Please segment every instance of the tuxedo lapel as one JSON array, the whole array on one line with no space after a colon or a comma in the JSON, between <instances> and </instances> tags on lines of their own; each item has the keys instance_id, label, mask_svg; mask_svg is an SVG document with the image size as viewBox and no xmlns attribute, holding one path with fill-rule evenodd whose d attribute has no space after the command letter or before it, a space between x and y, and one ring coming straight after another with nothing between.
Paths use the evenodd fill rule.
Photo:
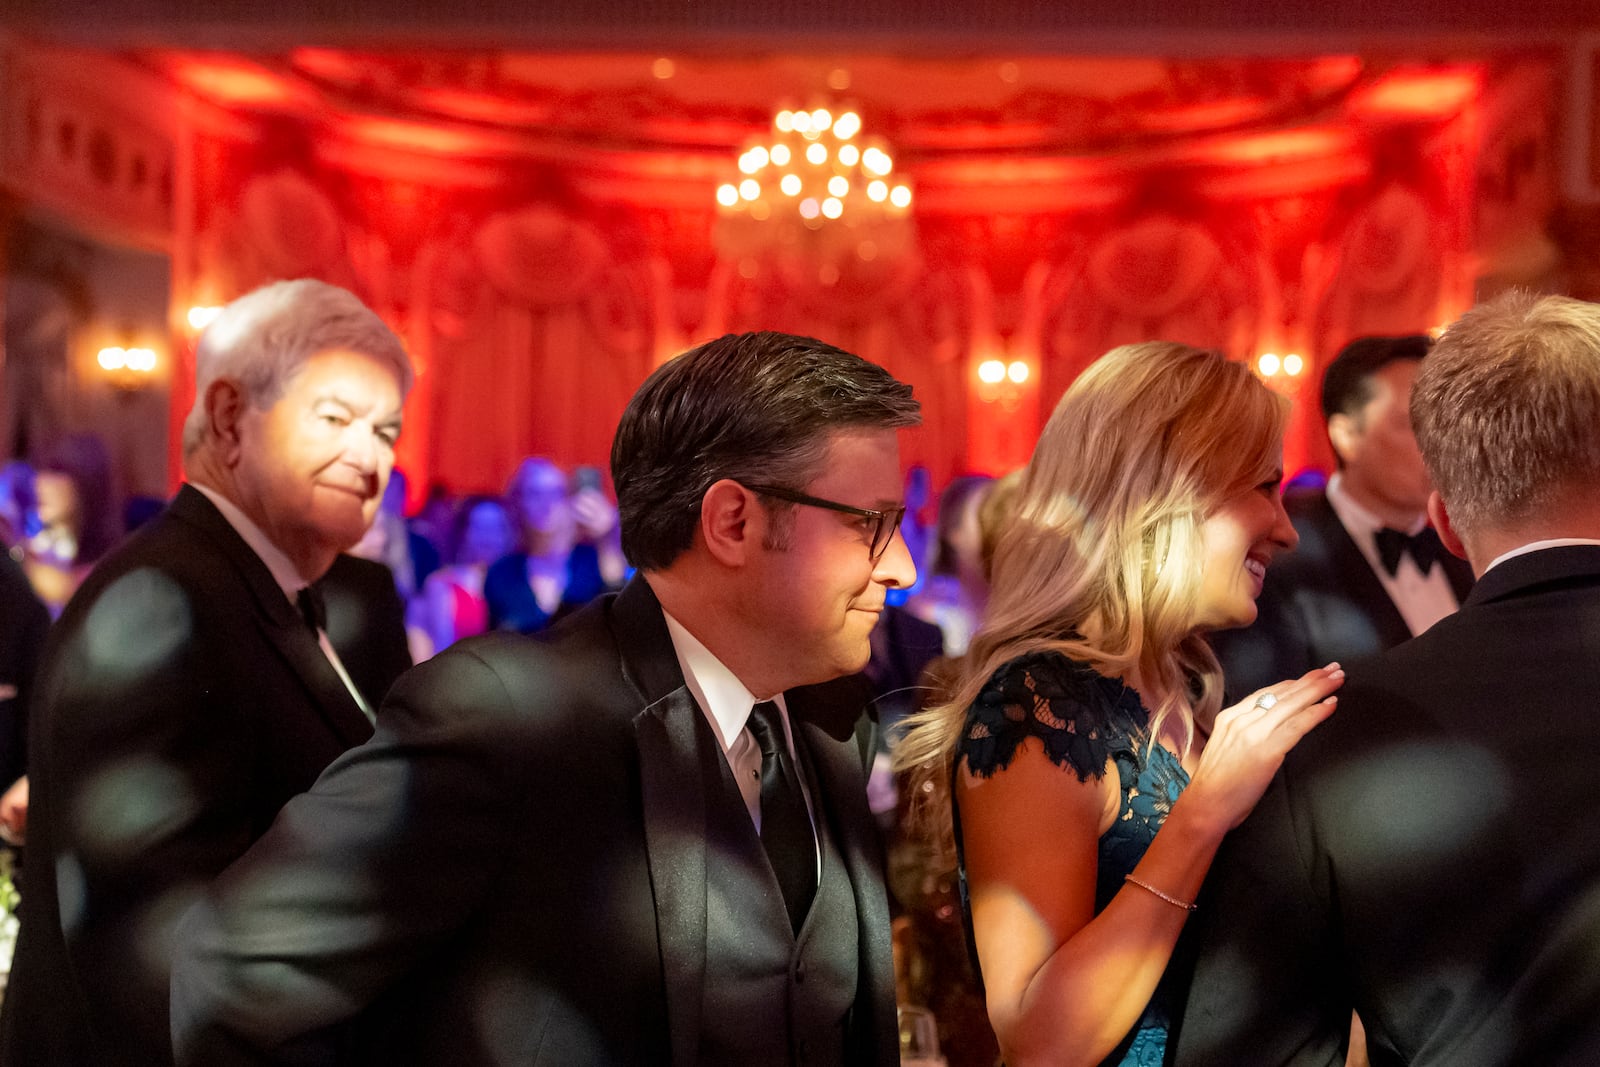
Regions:
<instances>
[{"instance_id":1,"label":"tuxedo lapel","mask_svg":"<svg viewBox=\"0 0 1600 1067\"><path fill-rule=\"evenodd\" d=\"M186 484L171 504L171 513L213 544L228 561L238 579L249 591L257 627L304 687L322 720L346 748L361 744L371 736L373 727L337 674L317 640L264 563L203 494Z\"/></svg>"},{"instance_id":2,"label":"tuxedo lapel","mask_svg":"<svg viewBox=\"0 0 1600 1067\"><path fill-rule=\"evenodd\" d=\"M645 708L635 721L646 844L663 968L664 987L674 1063L693 1063L698 1045L706 959L707 905L705 784L696 747L697 719L702 713L687 689L682 687Z\"/></svg>"},{"instance_id":3,"label":"tuxedo lapel","mask_svg":"<svg viewBox=\"0 0 1600 1067\"><path fill-rule=\"evenodd\" d=\"M1342 596L1369 618L1380 637L1380 648L1392 647L1412 637L1410 629L1363 553L1324 496L1318 495L1320 504L1310 516L1318 528L1328 552L1330 570Z\"/></svg>"},{"instance_id":4,"label":"tuxedo lapel","mask_svg":"<svg viewBox=\"0 0 1600 1067\"><path fill-rule=\"evenodd\" d=\"M662 963L668 1023L674 1064L694 1063L698 1054L705 980L707 932L706 790L719 783L706 783L698 751L698 730L704 714L685 685L658 600L643 579L635 577L612 602L610 620L625 674L638 691L645 706L634 720L640 772L642 816Z\"/></svg>"}]
</instances>

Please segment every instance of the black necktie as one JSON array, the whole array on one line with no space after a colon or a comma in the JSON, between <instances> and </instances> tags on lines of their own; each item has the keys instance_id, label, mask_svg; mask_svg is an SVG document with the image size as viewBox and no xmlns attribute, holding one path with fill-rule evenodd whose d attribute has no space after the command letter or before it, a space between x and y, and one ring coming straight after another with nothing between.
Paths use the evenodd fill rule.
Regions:
<instances>
[{"instance_id":1,"label":"black necktie","mask_svg":"<svg viewBox=\"0 0 1600 1067\"><path fill-rule=\"evenodd\" d=\"M748 724L762 754L760 778L761 839L781 889L793 930L798 934L816 890L815 870L816 858L814 836L795 766L788 749L778 707L774 702L764 701L753 706Z\"/></svg>"},{"instance_id":2,"label":"black necktie","mask_svg":"<svg viewBox=\"0 0 1600 1067\"><path fill-rule=\"evenodd\" d=\"M308 585L300 590L295 600L302 617L315 636L326 628L326 609L324 599L319 589L314 585Z\"/></svg>"},{"instance_id":3,"label":"black necktie","mask_svg":"<svg viewBox=\"0 0 1600 1067\"><path fill-rule=\"evenodd\" d=\"M1414 536L1385 526L1376 532L1375 538L1381 562L1391 578L1396 574L1402 555L1407 553L1411 555L1421 573L1426 577L1443 549L1437 533L1432 527L1426 527Z\"/></svg>"}]
</instances>

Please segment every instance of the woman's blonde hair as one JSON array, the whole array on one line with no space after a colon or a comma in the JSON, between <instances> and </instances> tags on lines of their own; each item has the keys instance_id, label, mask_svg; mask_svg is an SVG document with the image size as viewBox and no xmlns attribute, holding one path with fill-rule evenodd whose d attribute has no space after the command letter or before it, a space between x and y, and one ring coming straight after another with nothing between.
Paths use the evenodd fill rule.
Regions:
<instances>
[{"instance_id":1,"label":"woman's blonde hair","mask_svg":"<svg viewBox=\"0 0 1600 1067\"><path fill-rule=\"evenodd\" d=\"M1114 348L1086 369L1062 397L1042 433L995 549L988 615L963 661L948 701L911 717L895 751L896 766L914 769L914 793L922 818L948 822L947 788L968 708L997 668L1019 656L1053 650L1138 686L1152 705L1151 739L1170 719L1180 721L1187 749L1197 721L1208 725L1222 701L1220 667L1197 627L1203 561L1201 525L1229 497L1274 476L1288 405L1259 382L1248 367L1212 351L1154 341Z\"/></svg>"}]
</instances>

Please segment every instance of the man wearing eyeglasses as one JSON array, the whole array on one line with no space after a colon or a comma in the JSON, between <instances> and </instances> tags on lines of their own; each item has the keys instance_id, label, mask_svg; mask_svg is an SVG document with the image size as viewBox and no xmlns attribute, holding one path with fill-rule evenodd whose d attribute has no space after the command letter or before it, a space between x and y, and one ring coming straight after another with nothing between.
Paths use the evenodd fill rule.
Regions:
<instances>
[{"instance_id":1,"label":"man wearing eyeglasses","mask_svg":"<svg viewBox=\"0 0 1600 1067\"><path fill-rule=\"evenodd\" d=\"M914 582L915 569L897 530L904 509L896 432L920 420L911 389L876 366L816 340L763 332L720 338L668 362L641 386L622 418L611 453L624 549L639 572L629 585L537 637L498 634L460 644L401 679L382 708L374 740L335 764L183 921L172 989L178 1061L199 1064L324 1061L399 1064L882 1064L898 1060L888 920L879 844L865 803L862 755L851 734L864 697L846 676L862 669L887 590Z\"/></svg>"}]
</instances>

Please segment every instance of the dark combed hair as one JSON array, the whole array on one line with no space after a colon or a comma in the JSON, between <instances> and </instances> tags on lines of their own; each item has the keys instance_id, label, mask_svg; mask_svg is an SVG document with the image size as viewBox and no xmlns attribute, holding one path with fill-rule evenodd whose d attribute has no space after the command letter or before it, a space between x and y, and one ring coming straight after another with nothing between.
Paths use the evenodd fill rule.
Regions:
<instances>
[{"instance_id":1,"label":"dark combed hair","mask_svg":"<svg viewBox=\"0 0 1600 1067\"><path fill-rule=\"evenodd\" d=\"M1321 390L1321 409L1325 421L1336 414L1355 415L1371 400L1375 392L1372 379L1382 368L1395 361L1424 359L1434 343L1427 334L1400 336L1373 336L1360 338L1346 344L1329 364L1324 374Z\"/></svg>"},{"instance_id":2,"label":"dark combed hair","mask_svg":"<svg viewBox=\"0 0 1600 1067\"><path fill-rule=\"evenodd\" d=\"M682 354L657 369L636 392L620 419L611 454L612 475L618 501L623 551L633 565L643 570L665 568L691 546L706 491L720 479L801 489L814 477L833 433L851 429L896 429L919 424L920 408L910 388L873 363L815 339L771 332L726 335Z\"/></svg>"}]
</instances>

